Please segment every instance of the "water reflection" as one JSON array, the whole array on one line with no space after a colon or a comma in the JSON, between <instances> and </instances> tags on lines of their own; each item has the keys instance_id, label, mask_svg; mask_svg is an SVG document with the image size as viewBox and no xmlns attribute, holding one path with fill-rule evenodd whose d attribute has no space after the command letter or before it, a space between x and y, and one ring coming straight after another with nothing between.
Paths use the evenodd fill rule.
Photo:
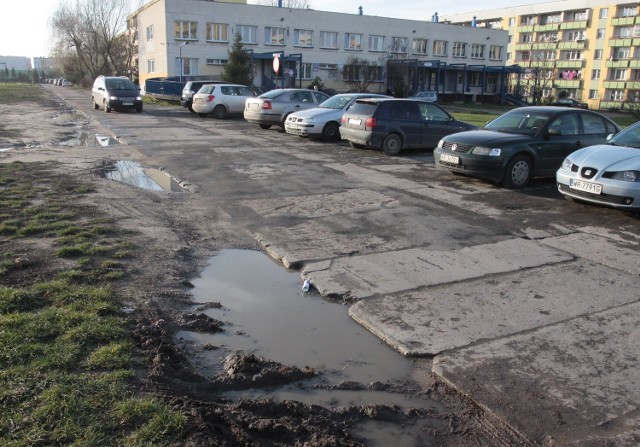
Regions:
<instances>
[{"instance_id":1,"label":"water reflection","mask_svg":"<svg viewBox=\"0 0 640 447\"><path fill-rule=\"evenodd\" d=\"M157 191L182 191L180 185L169 175L165 172L155 169L149 168L145 168L137 162L122 160L115 162L112 167L105 171L105 177L117 181L135 186L140 188Z\"/></svg>"}]
</instances>

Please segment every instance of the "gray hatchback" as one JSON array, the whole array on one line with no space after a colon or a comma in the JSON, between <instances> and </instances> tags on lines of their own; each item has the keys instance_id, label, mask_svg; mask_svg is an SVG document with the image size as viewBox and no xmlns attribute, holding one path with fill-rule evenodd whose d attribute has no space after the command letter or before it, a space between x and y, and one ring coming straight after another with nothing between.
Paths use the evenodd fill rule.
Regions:
<instances>
[{"instance_id":1,"label":"gray hatchback","mask_svg":"<svg viewBox=\"0 0 640 447\"><path fill-rule=\"evenodd\" d=\"M347 140L352 147L359 148L368 146L380 149L387 155L398 155L402 149L419 148L432 148L436 147L440 139L450 134L476 128L476 126L457 120L440 106L434 103L421 100L388 98L369 98L357 100L342 117L340 131L343 140Z\"/></svg>"}]
</instances>

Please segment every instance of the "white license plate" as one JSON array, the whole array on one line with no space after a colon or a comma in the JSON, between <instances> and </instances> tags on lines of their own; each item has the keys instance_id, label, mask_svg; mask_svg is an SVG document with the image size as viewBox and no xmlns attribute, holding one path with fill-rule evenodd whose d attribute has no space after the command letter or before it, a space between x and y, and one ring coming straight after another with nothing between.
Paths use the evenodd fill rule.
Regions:
<instances>
[{"instance_id":1,"label":"white license plate","mask_svg":"<svg viewBox=\"0 0 640 447\"><path fill-rule=\"evenodd\" d=\"M123 102L123 105L126 106L132 106L133 104L133 102Z\"/></svg>"},{"instance_id":2,"label":"white license plate","mask_svg":"<svg viewBox=\"0 0 640 447\"><path fill-rule=\"evenodd\" d=\"M298 129L298 126L294 124L292 124L286 123L285 126L287 129L296 130Z\"/></svg>"},{"instance_id":3,"label":"white license plate","mask_svg":"<svg viewBox=\"0 0 640 447\"><path fill-rule=\"evenodd\" d=\"M446 154L441 154L440 157L440 161L443 162L455 164L459 164L459 157Z\"/></svg>"},{"instance_id":4,"label":"white license plate","mask_svg":"<svg viewBox=\"0 0 640 447\"><path fill-rule=\"evenodd\" d=\"M570 188L590 193L595 194L602 194L602 185L595 183L587 182L580 180L574 179L570 179L569 184Z\"/></svg>"},{"instance_id":5,"label":"white license plate","mask_svg":"<svg viewBox=\"0 0 640 447\"><path fill-rule=\"evenodd\" d=\"M349 124L358 125L358 126L361 125L361 119L359 119L349 118L348 120Z\"/></svg>"}]
</instances>

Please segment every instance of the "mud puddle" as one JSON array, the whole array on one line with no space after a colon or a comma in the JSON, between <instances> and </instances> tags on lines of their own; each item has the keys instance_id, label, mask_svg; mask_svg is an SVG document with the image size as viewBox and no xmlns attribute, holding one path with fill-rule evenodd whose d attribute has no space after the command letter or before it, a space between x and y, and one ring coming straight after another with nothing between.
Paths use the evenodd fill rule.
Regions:
<instances>
[{"instance_id":1,"label":"mud puddle","mask_svg":"<svg viewBox=\"0 0 640 447\"><path fill-rule=\"evenodd\" d=\"M129 184L144 189L159 191L183 191L183 189L175 179L165 172L154 168L145 168L140 164L136 162L124 160L120 160L102 167L100 174L107 178L123 183Z\"/></svg>"},{"instance_id":2,"label":"mud puddle","mask_svg":"<svg viewBox=\"0 0 640 447\"><path fill-rule=\"evenodd\" d=\"M61 146L76 146L100 148L107 148L121 143L118 140L112 137L105 135L92 134L85 132L83 132L76 136L57 143Z\"/></svg>"},{"instance_id":3,"label":"mud puddle","mask_svg":"<svg viewBox=\"0 0 640 447\"><path fill-rule=\"evenodd\" d=\"M295 400L306 404L334 407L373 405L390 405L406 411L413 409L442 411L441 405L427 398L410 379L414 366L412 362L391 349L348 316L346 308L341 304L324 300L314 291L306 293L302 291L302 281L298 272L288 271L261 252L245 250L223 250L211 260L199 278L192 281L193 306L185 311L192 313L202 312L213 319L223 322L222 332L206 333L184 330L177 332L176 337L192 356L192 361L202 375L212 378L222 372L223 359L232 352L241 351L261 356L279 363L300 368L308 366L314 369L319 375L293 384L226 392L225 396L233 400L265 397L282 400ZM415 445L416 439L422 439L421 426L401 427L395 424L374 424L362 428L362 436L371 437L371 446L389 444L372 442L376 439L397 439L396 446Z\"/></svg>"}]
</instances>

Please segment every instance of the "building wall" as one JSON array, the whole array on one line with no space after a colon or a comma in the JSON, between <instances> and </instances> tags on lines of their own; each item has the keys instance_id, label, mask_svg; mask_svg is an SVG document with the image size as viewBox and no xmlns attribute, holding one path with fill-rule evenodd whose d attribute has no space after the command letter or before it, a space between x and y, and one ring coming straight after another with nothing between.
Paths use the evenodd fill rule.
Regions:
<instances>
[{"instance_id":1,"label":"building wall","mask_svg":"<svg viewBox=\"0 0 640 447\"><path fill-rule=\"evenodd\" d=\"M9 70L15 69L16 72L26 72L31 70L31 59L27 57L13 56L0 56L0 69L4 70L6 68Z\"/></svg>"},{"instance_id":2,"label":"building wall","mask_svg":"<svg viewBox=\"0 0 640 447\"><path fill-rule=\"evenodd\" d=\"M504 67L508 35L506 31L465 27L417 20L406 20L354 14L337 13L307 9L291 9L254 5L188 0L152 0L136 12L139 41L140 82L152 77L179 76L180 45L188 41L182 48L182 59L198 59L197 74L216 76L222 73L223 65L208 65L207 60L226 60L233 41L233 37L241 25L257 26L257 43L244 43L245 48L257 54L270 54L284 51L285 55L300 54L303 63L318 64L310 77L319 76L327 86L344 90L345 84L329 79L329 72L321 68L327 64L343 64L351 54L383 65L390 56L389 45L393 37L404 38L409 42L409 49L399 57L428 61L436 59L448 64L471 64L498 67ZM207 22L228 24L228 42L211 42L206 40L205 31ZM174 38L174 21L197 22L197 35L188 39ZM284 45L265 44L265 31L267 27L286 29ZM300 29L312 31L313 43L310 47L293 45L294 33ZM254 83L260 86L262 75L271 76L271 58L256 63ZM337 49L323 49L320 45L320 31L337 32ZM360 50L345 49L345 33L362 34L362 46ZM419 55L412 52L410 47L413 39L428 39L428 50L426 55ZM374 51L369 46L369 35L384 36L386 48L382 51ZM446 56L434 56L432 46L435 39L447 42L448 50ZM468 47L464 57L452 57L454 42L464 42ZM469 55L471 44L486 45L483 58L473 58ZM489 49L491 45L503 46L501 58L494 60L489 58ZM152 39L146 40L146 28L153 25L154 34ZM148 72L147 66L150 59L154 61L155 72Z\"/></svg>"},{"instance_id":3,"label":"building wall","mask_svg":"<svg viewBox=\"0 0 640 447\"><path fill-rule=\"evenodd\" d=\"M555 59L548 64L554 69L551 94L554 98L565 91L570 96L588 103L590 107L603 109L623 107L624 102L640 102L640 8L638 3L612 3L600 0L563 0L553 2L525 5L514 7L457 14L444 18L452 23L468 26L475 22L476 26L507 30L509 34L508 57L506 64L518 64L527 69L536 62L522 57L542 46L545 35L556 34L558 39L549 42L549 50L555 54ZM567 79L565 73L575 71L580 73L580 77ZM562 19L557 23L545 23L551 16L558 16ZM576 19L575 14L584 14L585 18Z\"/></svg>"}]
</instances>

